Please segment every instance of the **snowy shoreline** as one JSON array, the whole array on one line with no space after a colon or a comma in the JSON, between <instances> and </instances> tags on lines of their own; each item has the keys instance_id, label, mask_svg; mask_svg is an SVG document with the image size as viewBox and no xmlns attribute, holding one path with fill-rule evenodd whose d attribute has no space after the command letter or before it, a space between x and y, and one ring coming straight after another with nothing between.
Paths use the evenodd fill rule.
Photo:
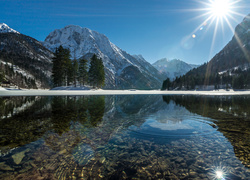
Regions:
<instances>
[{"instance_id":1,"label":"snowy shoreline","mask_svg":"<svg viewBox=\"0 0 250 180\"><path fill-rule=\"evenodd\" d=\"M71 95L69 96L88 95L202 95L213 96L213 95L217 96L224 95L250 95L250 90L235 91L233 90L223 90L203 91L170 91L150 90L104 90L100 89L96 90L48 90L7 90L3 88L0 88L0 96L64 96Z\"/></svg>"}]
</instances>

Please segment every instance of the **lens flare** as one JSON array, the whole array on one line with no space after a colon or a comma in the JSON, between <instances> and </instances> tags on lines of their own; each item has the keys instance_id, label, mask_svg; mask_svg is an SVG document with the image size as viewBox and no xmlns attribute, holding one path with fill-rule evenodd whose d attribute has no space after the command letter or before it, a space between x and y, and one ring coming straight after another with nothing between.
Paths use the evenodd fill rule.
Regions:
<instances>
[{"instance_id":1,"label":"lens flare","mask_svg":"<svg viewBox=\"0 0 250 180\"><path fill-rule=\"evenodd\" d=\"M220 179L223 178L223 172L219 170L214 173L216 173L216 177Z\"/></svg>"},{"instance_id":2,"label":"lens flare","mask_svg":"<svg viewBox=\"0 0 250 180\"><path fill-rule=\"evenodd\" d=\"M216 180L225 180L228 174L227 173L227 168L220 165L221 166L218 166L212 170L209 174L210 174L211 179Z\"/></svg>"}]
</instances>

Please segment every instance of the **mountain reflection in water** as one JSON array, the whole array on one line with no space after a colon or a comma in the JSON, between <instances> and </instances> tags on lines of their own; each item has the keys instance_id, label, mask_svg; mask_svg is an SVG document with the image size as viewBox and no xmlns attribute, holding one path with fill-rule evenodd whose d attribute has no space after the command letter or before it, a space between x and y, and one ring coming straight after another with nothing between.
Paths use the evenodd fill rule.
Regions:
<instances>
[{"instance_id":1,"label":"mountain reflection in water","mask_svg":"<svg viewBox=\"0 0 250 180\"><path fill-rule=\"evenodd\" d=\"M169 100L173 100L178 104L184 107L189 111L203 116L204 117L208 117L212 119L214 123L218 126L218 130L223 133L223 134L230 142L234 148L235 154L242 162L245 166L250 168L250 105L249 107L250 101L250 96L218 96L214 97L206 96L164 96L163 98L165 102L169 102Z\"/></svg>"},{"instance_id":2,"label":"mountain reflection in water","mask_svg":"<svg viewBox=\"0 0 250 180\"><path fill-rule=\"evenodd\" d=\"M223 169L223 177L231 179L246 179L250 177L249 146L249 106L250 97L246 96L238 97L167 96L153 95L149 96L141 95L135 96L76 96L54 97L8 97L0 98L0 179L133 179L195 179L211 179L216 178L217 169Z\"/></svg>"}]
</instances>

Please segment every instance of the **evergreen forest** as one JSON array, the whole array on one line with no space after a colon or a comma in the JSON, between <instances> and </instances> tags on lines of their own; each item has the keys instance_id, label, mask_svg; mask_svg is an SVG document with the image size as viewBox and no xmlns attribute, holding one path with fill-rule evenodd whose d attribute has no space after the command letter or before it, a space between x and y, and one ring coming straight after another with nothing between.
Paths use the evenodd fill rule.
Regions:
<instances>
[{"instance_id":1,"label":"evergreen forest","mask_svg":"<svg viewBox=\"0 0 250 180\"><path fill-rule=\"evenodd\" d=\"M100 88L104 86L105 78L104 66L102 60L103 59L100 59L94 54L90 60L90 62L88 65L88 61L83 58L82 58L78 60L74 58L72 61L70 58L70 50L66 49L61 46L58 46L60 47L56 49L54 59L53 57L52 77L53 85L54 87L65 86L70 86L74 85L75 87L78 85L82 86L87 84L95 88Z\"/></svg>"},{"instance_id":2,"label":"evergreen forest","mask_svg":"<svg viewBox=\"0 0 250 180\"><path fill-rule=\"evenodd\" d=\"M219 73L208 71L208 63L204 63L203 65L197 68L191 70L186 74L182 76L178 77L177 77L172 81L168 78L163 82L161 90L186 90L203 89L209 86L214 89L222 89L220 88L227 89L231 88L236 89L245 89L250 88L250 70L248 67L246 70L241 67L236 68L238 69L233 69L229 70Z\"/></svg>"}]
</instances>

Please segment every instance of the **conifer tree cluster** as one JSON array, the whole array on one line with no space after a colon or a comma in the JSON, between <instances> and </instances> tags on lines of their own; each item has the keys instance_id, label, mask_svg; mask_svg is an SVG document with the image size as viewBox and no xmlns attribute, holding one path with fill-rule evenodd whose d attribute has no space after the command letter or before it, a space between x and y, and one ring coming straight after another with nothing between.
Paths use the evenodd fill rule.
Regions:
<instances>
[{"instance_id":1,"label":"conifer tree cluster","mask_svg":"<svg viewBox=\"0 0 250 180\"><path fill-rule=\"evenodd\" d=\"M236 70L229 70L222 73L221 74L213 72L208 73L206 70L207 68L207 63L204 64L196 69L191 70L186 74L182 76L178 77L177 77L172 81L168 78L164 81L163 82L161 90L181 90L179 89L193 90L197 87L202 86L214 86L214 89L226 88L226 89L230 88L237 89L246 89L250 88L250 68L246 70L242 70L239 66Z\"/></svg>"},{"instance_id":2,"label":"conifer tree cluster","mask_svg":"<svg viewBox=\"0 0 250 180\"><path fill-rule=\"evenodd\" d=\"M71 61L70 56L70 50L66 49L61 46L58 46L60 47L56 49L55 55L53 59L52 78L54 87L61 86L68 86L73 85L76 87L78 83L81 86L86 85L87 83L92 86L95 87L101 88L104 84L105 80L105 76L104 67L102 60L100 59L94 54L92 58L91 58L89 70L88 72L88 61L84 59L83 58L79 60L75 59Z\"/></svg>"},{"instance_id":3,"label":"conifer tree cluster","mask_svg":"<svg viewBox=\"0 0 250 180\"><path fill-rule=\"evenodd\" d=\"M5 76L3 71L0 69L0 85L3 81Z\"/></svg>"},{"instance_id":4,"label":"conifer tree cluster","mask_svg":"<svg viewBox=\"0 0 250 180\"><path fill-rule=\"evenodd\" d=\"M92 55L94 56L91 58L90 66L88 74L89 78L89 83L94 87L102 87L104 84L105 78L104 67L101 59L98 59L96 55Z\"/></svg>"}]
</instances>

